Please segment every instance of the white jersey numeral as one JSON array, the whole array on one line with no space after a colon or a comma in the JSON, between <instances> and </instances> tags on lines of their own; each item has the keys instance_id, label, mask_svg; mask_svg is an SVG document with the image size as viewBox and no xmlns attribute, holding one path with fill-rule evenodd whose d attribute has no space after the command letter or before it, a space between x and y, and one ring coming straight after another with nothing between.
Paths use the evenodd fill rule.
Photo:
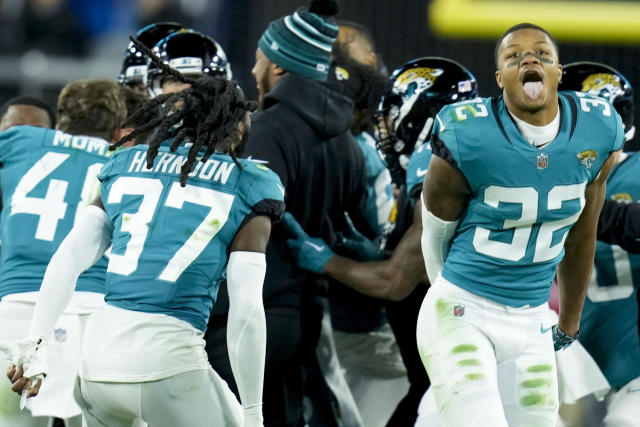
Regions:
<instances>
[{"instance_id":1,"label":"white jersey numeral","mask_svg":"<svg viewBox=\"0 0 640 427\"><path fill-rule=\"evenodd\" d=\"M182 209L184 202L193 203L209 207L209 211L202 222L184 244L171 259L157 279L165 281L175 282L183 272L200 254L227 221L233 201L235 196L210 189L189 185L183 188L176 182L172 186L165 203L166 206L178 209Z\"/></svg>"},{"instance_id":2,"label":"white jersey numeral","mask_svg":"<svg viewBox=\"0 0 640 427\"><path fill-rule=\"evenodd\" d=\"M611 116L611 107L609 103L604 100L600 98L587 97L584 93L578 92L575 93L579 96L581 109L585 112L591 112L591 107L601 107L603 108L598 108L601 112L603 116Z\"/></svg>"},{"instance_id":3,"label":"white jersey numeral","mask_svg":"<svg viewBox=\"0 0 640 427\"><path fill-rule=\"evenodd\" d=\"M11 199L11 215L18 214L31 214L39 217L35 235L36 239L48 241L53 241L56 233L58 222L64 218L66 213L68 204L64 201L69 183L59 179L50 179L44 198L33 197L27 196L31 191L69 158L71 154L48 152L33 165L20 180ZM102 162L89 166L85 177L79 205L90 203L99 193L99 182L96 177L102 166ZM76 209L77 214L80 209Z\"/></svg>"},{"instance_id":4,"label":"white jersey numeral","mask_svg":"<svg viewBox=\"0 0 640 427\"><path fill-rule=\"evenodd\" d=\"M587 293L587 298L593 302L602 302L628 298L634 293L634 289L631 262L628 253L620 247L616 245L611 245L611 255L610 259L614 262L610 265L616 277L605 277L610 275L611 271L606 271L597 264L594 265ZM599 282L602 281L611 283L613 278L616 284L611 284L608 286L601 286Z\"/></svg>"},{"instance_id":5,"label":"white jersey numeral","mask_svg":"<svg viewBox=\"0 0 640 427\"><path fill-rule=\"evenodd\" d=\"M164 203L169 208L182 209L185 202L210 207L209 211L200 224L173 256L159 275L158 280L170 282L175 282L185 270L204 250L213 238L228 220L234 196L214 190L188 184L184 189L178 182L173 183ZM108 271L120 275L129 275L137 270L139 259L143 251L148 234L148 225L153 218L163 191L162 181L158 179L134 177L121 177L114 182L109 193L107 203L120 203L123 195L142 195L142 201L137 211L133 213L122 213L121 231L130 234L130 238L122 255L111 254Z\"/></svg>"},{"instance_id":6,"label":"white jersey numeral","mask_svg":"<svg viewBox=\"0 0 640 427\"><path fill-rule=\"evenodd\" d=\"M137 270L138 260L142 252L148 232L148 224L152 219L163 189L162 183L159 179L131 177L121 177L115 181L110 190L107 203L120 203L124 195L142 195L142 201L137 212L130 213L126 212L121 213L121 231L131 234L123 255L111 254L107 271L127 276Z\"/></svg>"},{"instance_id":7,"label":"white jersey numeral","mask_svg":"<svg viewBox=\"0 0 640 427\"><path fill-rule=\"evenodd\" d=\"M513 230L513 235L510 242L504 242L490 239L491 230L477 225L473 239L473 247L480 253L494 257L511 261L518 261L526 256L533 225L537 222L539 207L539 193L534 187L510 187L490 186L485 189L483 203L500 210L500 203L517 204L521 205L521 213L518 218L505 220L502 225L501 230ZM579 200L580 206L578 211L559 220L542 223L537 236L535 244L533 262L544 262L554 258L560 254L570 226L576 222L584 207L586 182L580 184L564 185L559 185L552 188L547 195L547 211L562 209L564 201ZM554 235L563 228L567 228L557 243L552 244Z\"/></svg>"}]
</instances>

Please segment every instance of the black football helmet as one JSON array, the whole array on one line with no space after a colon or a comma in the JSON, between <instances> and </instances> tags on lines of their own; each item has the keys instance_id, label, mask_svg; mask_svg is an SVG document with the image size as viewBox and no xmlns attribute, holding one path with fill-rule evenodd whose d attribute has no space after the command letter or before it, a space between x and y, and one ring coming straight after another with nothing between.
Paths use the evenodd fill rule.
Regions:
<instances>
[{"instance_id":1,"label":"black football helmet","mask_svg":"<svg viewBox=\"0 0 640 427\"><path fill-rule=\"evenodd\" d=\"M154 53L166 64L188 77L195 77L205 74L225 78L231 81L232 77L231 68L224 51L220 45L212 38L193 30L181 30L171 34L158 42L153 48ZM152 62L147 68L145 83L152 98L162 94L162 80L167 77L160 68Z\"/></svg>"},{"instance_id":2,"label":"black football helmet","mask_svg":"<svg viewBox=\"0 0 640 427\"><path fill-rule=\"evenodd\" d=\"M436 114L445 105L478 97L477 82L473 74L462 65L450 59L438 57L422 57L410 61L394 71L391 77L392 88L382 96L376 115L377 122L376 137L379 149L387 161L395 180L404 181L397 176L404 173L414 148L428 140Z\"/></svg>"},{"instance_id":3,"label":"black football helmet","mask_svg":"<svg viewBox=\"0 0 640 427\"><path fill-rule=\"evenodd\" d=\"M558 89L583 92L604 98L612 104L621 117L625 132L625 142L633 139L635 133L634 118L634 110L633 89L627 78L615 69L605 64L585 61L568 64L563 66L563 75Z\"/></svg>"},{"instance_id":4,"label":"black football helmet","mask_svg":"<svg viewBox=\"0 0 640 427\"><path fill-rule=\"evenodd\" d=\"M125 52L122 67L117 79L118 84L133 87L141 85L146 75L149 59L130 42ZM184 28L181 24L173 22L159 22L142 27L136 34L136 38L142 43L150 49L154 47L156 43L170 34Z\"/></svg>"}]
</instances>

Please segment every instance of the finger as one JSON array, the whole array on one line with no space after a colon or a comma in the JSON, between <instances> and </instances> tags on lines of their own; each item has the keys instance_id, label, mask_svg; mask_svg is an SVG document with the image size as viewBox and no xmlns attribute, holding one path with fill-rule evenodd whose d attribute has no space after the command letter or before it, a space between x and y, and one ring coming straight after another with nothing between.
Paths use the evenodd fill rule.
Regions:
<instances>
[{"instance_id":1,"label":"finger","mask_svg":"<svg viewBox=\"0 0 640 427\"><path fill-rule=\"evenodd\" d=\"M346 224L349 230L356 230L356 229L350 216L347 212L344 212L344 216Z\"/></svg>"},{"instance_id":2,"label":"finger","mask_svg":"<svg viewBox=\"0 0 640 427\"><path fill-rule=\"evenodd\" d=\"M10 379L12 383L15 383L15 381L22 377L23 377L24 372L23 368L23 364L19 364L13 376Z\"/></svg>"},{"instance_id":3,"label":"finger","mask_svg":"<svg viewBox=\"0 0 640 427\"><path fill-rule=\"evenodd\" d=\"M31 386L31 382L29 378L27 377L22 377L13 382L12 388L13 391L19 394L21 394L23 390L27 389Z\"/></svg>"},{"instance_id":4,"label":"finger","mask_svg":"<svg viewBox=\"0 0 640 427\"><path fill-rule=\"evenodd\" d=\"M6 374L8 379L11 380L13 377L16 371L16 367L14 364L10 364L7 370Z\"/></svg>"},{"instance_id":5,"label":"finger","mask_svg":"<svg viewBox=\"0 0 640 427\"><path fill-rule=\"evenodd\" d=\"M31 387L27 393L27 397L29 398L30 397L37 396L39 391L42 384L42 378L38 378L38 379L35 384Z\"/></svg>"}]
</instances>

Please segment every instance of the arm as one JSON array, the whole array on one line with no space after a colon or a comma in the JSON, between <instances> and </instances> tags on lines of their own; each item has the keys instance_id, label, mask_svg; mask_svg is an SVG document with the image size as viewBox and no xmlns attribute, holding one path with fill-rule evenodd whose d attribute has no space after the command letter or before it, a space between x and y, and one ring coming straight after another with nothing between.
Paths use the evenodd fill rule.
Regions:
<instances>
[{"instance_id":1,"label":"arm","mask_svg":"<svg viewBox=\"0 0 640 427\"><path fill-rule=\"evenodd\" d=\"M444 264L451 239L458 225L458 219L466 207L468 202L469 187L465 177L444 160L434 155L431 160L428 172L423 184L422 201L422 214L423 228L421 244L427 274L431 282L435 281Z\"/></svg>"},{"instance_id":2,"label":"arm","mask_svg":"<svg viewBox=\"0 0 640 427\"><path fill-rule=\"evenodd\" d=\"M427 282L426 276L424 271L420 249L420 239L421 227L419 216L414 215L414 221L402 238L389 260L380 261L361 262L334 253L321 238L311 238L301 227L290 213L285 213L285 224L296 238L286 241L294 253L294 257L299 267L318 274L326 274L357 291L374 298L387 299L398 301L409 295L420 281ZM420 208L416 206L418 213Z\"/></svg>"},{"instance_id":3,"label":"arm","mask_svg":"<svg viewBox=\"0 0 640 427\"><path fill-rule=\"evenodd\" d=\"M422 225L420 219L420 208L417 203L414 212L414 220L409 228L405 233L392 254L391 258L387 260L371 262L360 262L335 254L324 266L324 272L333 278L359 292L372 297L397 301L402 300L410 294L419 282L428 283L420 248L420 238L422 231Z\"/></svg>"},{"instance_id":4,"label":"arm","mask_svg":"<svg viewBox=\"0 0 640 427\"><path fill-rule=\"evenodd\" d=\"M52 258L46 270L38 296L28 337L9 346L10 352L14 354L12 363L17 365L26 364L24 373L22 366L11 367L8 375L14 385L12 390L19 392L29 390L27 396L37 396L39 383L32 387L30 378L47 372L46 359L46 340L52 333L55 323L66 307L73 293L79 275L93 265L104 253L111 243L112 225L103 209L97 206L92 205L83 210L77 221Z\"/></svg>"},{"instance_id":5,"label":"arm","mask_svg":"<svg viewBox=\"0 0 640 427\"><path fill-rule=\"evenodd\" d=\"M50 335L57 320L66 307L73 293L79 275L91 267L104 253L106 249L110 246L113 227L104 210L94 204L85 208L69 233L65 238L49 263L39 291L29 335L44 336Z\"/></svg>"},{"instance_id":6,"label":"arm","mask_svg":"<svg viewBox=\"0 0 640 427\"><path fill-rule=\"evenodd\" d=\"M621 203L606 199L604 202L602 210L599 217L597 239L606 243L618 245L628 252L635 253L640 253L640 203Z\"/></svg>"},{"instance_id":7,"label":"arm","mask_svg":"<svg viewBox=\"0 0 640 427\"><path fill-rule=\"evenodd\" d=\"M231 246L231 252L227 269L227 279L230 304L228 319L227 340L231 366L237 385L245 415L245 425L262 425L262 397L266 348L266 324L262 298L262 289L266 269L265 252L271 229L271 220L265 216L256 216L250 220L238 232Z\"/></svg>"},{"instance_id":8,"label":"arm","mask_svg":"<svg viewBox=\"0 0 640 427\"><path fill-rule=\"evenodd\" d=\"M598 218L604 201L606 188L606 180L611 169L615 163L617 153L613 153L605 163L596 179L588 186L585 193L586 203L580 217L568 233L565 243L565 255L558 267L559 313L558 328L567 335L575 336L579 329L580 317L594 260Z\"/></svg>"}]
</instances>

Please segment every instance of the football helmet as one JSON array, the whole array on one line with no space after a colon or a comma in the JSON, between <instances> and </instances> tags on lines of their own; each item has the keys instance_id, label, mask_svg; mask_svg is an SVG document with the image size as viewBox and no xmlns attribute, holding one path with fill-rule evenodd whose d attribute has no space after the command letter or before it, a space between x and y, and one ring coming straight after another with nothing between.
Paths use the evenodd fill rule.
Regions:
<instances>
[{"instance_id":1,"label":"football helmet","mask_svg":"<svg viewBox=\"0 0 640 427\"><path fill-rule=\"evenodd\" d=\"M576 62L563 66L563 75L558 89L583 92L604 98L609 101L620 115L622 120L625 132L625 141L631 141L635 135L633 90L631 85L627 78L615 69L605 64L593 62Z\"/></svg>"},{"instance_id":2,"label":"football helmet","mask_svg":"<svg viewBox=\"0 0 640 427\"><path fill-rule=\"evenodd\" d=\"M173 33L158 42L153 48L153 52L166 64L188 77L197 77L204 74L225 78L231 81L232 77L231 68L224 51L220 45L213 39L196 31L184 29ZM167 77L157 65L152 62L148 65L145 82L151 97L162 95L162 81Z\"/></svg>"},{"instance_id":3,"label":"football helmet","mask_svg":"<svg viewBox=\"0 0 640 427\"><path fill-rule=\"evenodd\" d=\"M133 87L142 85L147 71L147 67L149 60L146 55L136 48L134 44L130 42L125 52L122 67L117 79L118 84ZM154 47L156 43L170 34L183 28L183 25L173 22L159 22L142 27L136 34L136 38L142 43L150 49Z\"/></svg>"},{"instance_id":4,"label":"football helmet","mask_svg":"<svg viewBox=\"0 0 640 427\"><path fill-rule=\"evenodd\" d=\"M396 181L405 181L397 175L403 173L415 148L429 139L434 119L441 108L448 104L471 99L478 96L476 77L466 68L451 59L436 57L422 57L410 61L394 71L390 78L392 86L382 97L375 115L377 123L376 134L379 149L385 158ZM396 169L399 165L403 169Z\"/></svg>"}]
</instances>

